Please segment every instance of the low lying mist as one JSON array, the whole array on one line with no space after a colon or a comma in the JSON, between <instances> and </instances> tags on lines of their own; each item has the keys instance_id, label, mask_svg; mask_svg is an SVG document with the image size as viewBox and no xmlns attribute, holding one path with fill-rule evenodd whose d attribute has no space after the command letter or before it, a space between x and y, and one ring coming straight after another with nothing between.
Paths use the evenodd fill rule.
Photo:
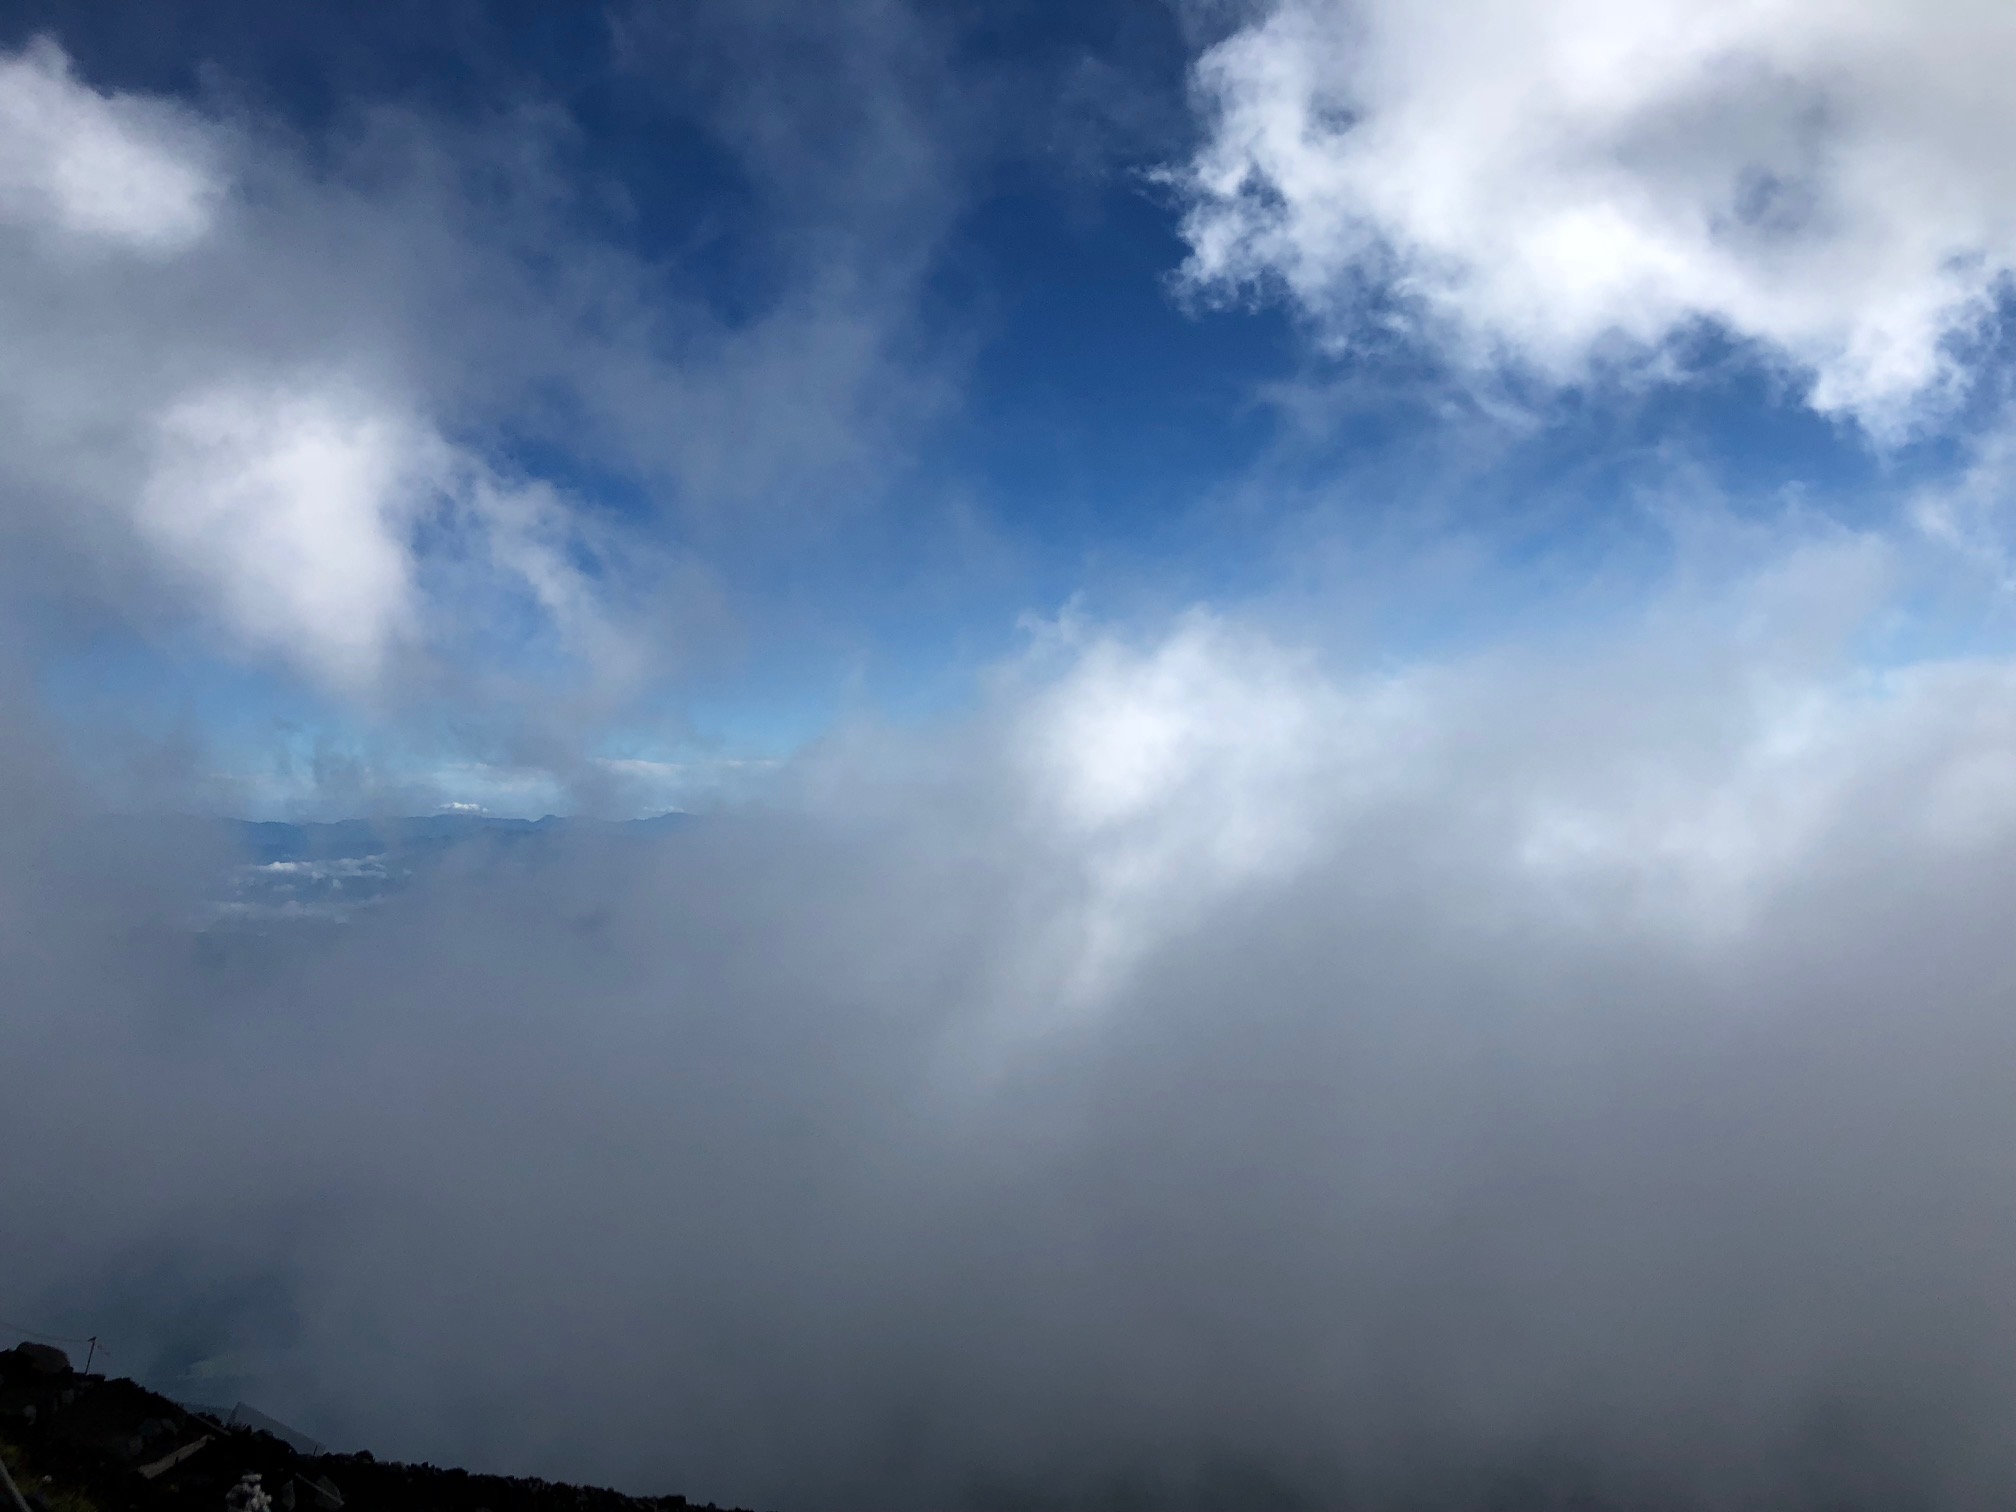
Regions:
<instances>
[{"instance_id":1,"label":"low lying mist","mask_svg":"<svg viewBox=\"0 0 2016 1512\"><path fill-rule=\"evenodd\" d=\"M1537 653L1353 675L1236 619L1195 613L1141 639L1077 629L1002 679L980 715L927 733L853 730L800 759L763 800L653 833L561 826L535 848L460 844L381 904L329 918L192 922L246 858L221 827L94 823L21 736L6 755L14 798L0 836L2 1298L9 1316L107 1336L113 1367L200 1401L234 1393L338 1446L772 1508L1989 1507L2016 1493L2016 1183L2014 669L1999 661L1855 672L1841 650L1756 629L1814 618L1781 579L1739 604L1653 618L1600 653Z\"/></svg>"}]
</instances>

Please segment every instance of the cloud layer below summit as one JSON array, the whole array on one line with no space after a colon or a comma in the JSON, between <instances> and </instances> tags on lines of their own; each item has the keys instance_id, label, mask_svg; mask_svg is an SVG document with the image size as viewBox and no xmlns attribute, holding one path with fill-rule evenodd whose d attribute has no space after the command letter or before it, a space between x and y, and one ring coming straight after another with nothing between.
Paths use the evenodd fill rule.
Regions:
<instances>
[{"instance_id":1,"label":"cloud layer below summit","mask_svg":"<svg viewBox=\"0 0 2016 1512\"><path fill-rule=\"evenodd\" d=\"M1278 1506L1430 1496L1472 1506L1515 1485L1630 1504L1991 1506L2016 1480L2001 1424L2016 1402L2004 1277L2016 1259L2004 908L2016 861L2016 677L2005 662L1960 660L1865 674L1847 650L1885 598L1885 548L1853 539L1800 549L1709 598L1668 597L1591 647L1516 650L1368 675L1224 615L1196 614L1147 637L1055 624L971 721L928 734L859 731L786 769L764 809L635 843L584 830L531 854L471 851L340 927L192 940L186 859L40 806L44 826L10 826L6 1142L0 1205L37 1219L0 1268L8 1294L107 1332L123 1366L168 1379L195 1363L272 1412L376 1451L782 1506Z\"/></svg>"}]
</instances>

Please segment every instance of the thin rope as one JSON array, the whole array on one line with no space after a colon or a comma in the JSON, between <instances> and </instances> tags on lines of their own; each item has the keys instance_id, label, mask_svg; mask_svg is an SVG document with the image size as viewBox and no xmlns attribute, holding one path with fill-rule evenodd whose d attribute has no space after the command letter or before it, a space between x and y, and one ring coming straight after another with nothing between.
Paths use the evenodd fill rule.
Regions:
<instances>
[{"instance_id":1,"label":"thin rope","mask_svg":"<svg viewBox=\"0 0 2016 1512\"><path fill-rule=\"evenodd\" d=\"M22 1334L34 1339L49 1342L80 1344L91 1344L95 1336L76 1337L56 1335L37 1331L0 1318L0 1328ZM99 1352L105 1352L101 1343Z\"/></svg>"}]
</instances>

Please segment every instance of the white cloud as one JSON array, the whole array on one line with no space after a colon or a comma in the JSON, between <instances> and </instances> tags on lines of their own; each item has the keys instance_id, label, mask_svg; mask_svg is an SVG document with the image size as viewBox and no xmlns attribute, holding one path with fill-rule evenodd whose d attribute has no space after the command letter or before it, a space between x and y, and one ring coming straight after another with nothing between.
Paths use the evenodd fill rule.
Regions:
<instances>
[{"instance_id":1,"label":"white cloud","mask_svg":"<svg viewBox=\"0 0 2016 1512\"><path fill-rule=\"evenodd\" d=\"M1339 869L1436 877L1459 899L1482 894L1573 928L1652 932L1696 950L1736 949L1788 894L1863 842L1948 859L2016 837L2016 802L2006 754L2016 733L2016 668L1996 659L1912 662L1874 671L1844 653L1849 640L1896 599L1907 543L1874 535L1804 540L1716 570L1706 595L1663 594L1641 620L1618 623L1569 652L1500 651L1347 676L1235 616L1195 609L1147 644L1065 619L1036 665L1064 656L1052 680L1026 690L1005 737L1016 833L1039 850L1054 911L1027 919L988 1032L987 1053L1099 1016L1127 995L1137 971L1243 895L1294 891L1304 878Z\"/></svg>"},{"instance_id":2,"label":"white cloud","mask_svg":"<svg viewBox=\"0 0 2016 1512\"><path fill-rule=\"evenodd\" d=\"M1610 357L1646 354L1709 321L1811 380L1811 404L1891 435L1922 416L1963 374L1950 346L1979 332L2016 257L2016 170L2003 148L2016 124L2007 78L2016 67L2016 11L1966 0L1653 0L1621 6L1598 0L1283 0L1198 60L1193 84L1209 130L1205 145L1174 178L1187 192L1188 279L1208 291L1277 283L1341 346L1392 318L1471 365L1510 360L1564 383Z\"/></svg>"},{"instance_id":3,"label":"white cloud","mask_svg":"<svg viewBox=\"0 0 2016 1512\"><path fill-rule=\"evenodd\" d=\"M214 614L256 651L295 658L329 682L352 693L369 690L398 638L414 632L416 612L408 539L415 518L446 481L446 448L357 395L232 387L205 392L172 406L159 420L154 459L137 511L140 528L174 566L200 587Z\"/></svg>"},{"instance_id":4,"label":"white cloud","mask_svg":"<svg viewBox=\"0 0 2016 1512\"><path fill-rule=\"evenodd\" d=\"M51 42L39 41L15 56L0 56L0 219L57 233L71 239L153 253L177 252L203 239L224 191L205 131L188 113L162 100L94 90L76 78L64 53Z\"/></svg>"},{"instance_id":5,"label":"white cloud","mask_svg":"<svg viewBox=\"0 0 2016 1512\"><path fill-rule=\"evenodd\" d=\"M1083 1013L1104 998L1144 952L1233 888L1285 873L1304 856L1316 817L1392 780L1381 745L1399 734L1411 713L1407 690L1393 683L1347 690L1326 682L1311 665L1218 616L1200 611L1188 616L1161 642L1142 647L1107 636L1087 637L1068 621L1059 631L1074 659L1069 675L1031 701L1015 742L1027 773L1031 826L1053 835L1079 880L1078 905L1061 918L1054 944L1066 961L1055 999L1065 1014Z\"/></svg>"},{"instance_id":6,"label":"white cloud","mask_svg":"<svg viewBox=\"0 0 2016 1512\"><path fill-rule=\"evenodd\" d=\"M469 635L510 645L542 636L594 676L620 681L631 674L638 655L576 551L592 532L570 500L545 484L511 482L384 397L328 379L222 384L176 402L159 415L136 518L141 533L241 653L287 661L338 693L363 697L381 692L396 655L465 650Z\"/></svg>"}]
</instances>

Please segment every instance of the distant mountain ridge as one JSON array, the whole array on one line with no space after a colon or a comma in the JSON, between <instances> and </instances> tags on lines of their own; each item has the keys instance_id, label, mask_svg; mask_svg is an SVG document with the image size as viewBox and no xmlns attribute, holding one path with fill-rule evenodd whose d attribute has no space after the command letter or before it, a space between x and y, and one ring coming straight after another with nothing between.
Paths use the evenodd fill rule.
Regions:
<instances>
[{"instance_id":1,"label":"distant mountain ridge","mask_svg":"<svg viewBox=\"0 0 2016 1512\"><path fill-rule=\"evenodd\" d=\"M421 852L484 839L506 843L560 834L587 832L638 836L663 834L697 823L696 816L677 810L654 816L627 820L606 820L551 815L530 819L451 813L412 817L323 821L286 821L230 819L209 820L227 833L255 865L280 862L352 859L391 852Z\"/></svg>"},{"instance_id":2,"label":"distant mountain ridge","mask_svg":"<svg viewBox=\"0 0 2016 1512\"><path fill-rule=\"evenodd\" d=\"M676 811L646 818L607 820L548 815L535 820L455 813L413 817L306 822L234 819L193 819L168 821L174 829L204 835L207 848L221 838L230 861L218 878L205 926L263 925L293 921L344 922L358 909L375 907L453 857L538 864L549 848L564 839L589 839L622 845L655 842L704 822L698 816Z\"/></svg>"}]
</instances>

